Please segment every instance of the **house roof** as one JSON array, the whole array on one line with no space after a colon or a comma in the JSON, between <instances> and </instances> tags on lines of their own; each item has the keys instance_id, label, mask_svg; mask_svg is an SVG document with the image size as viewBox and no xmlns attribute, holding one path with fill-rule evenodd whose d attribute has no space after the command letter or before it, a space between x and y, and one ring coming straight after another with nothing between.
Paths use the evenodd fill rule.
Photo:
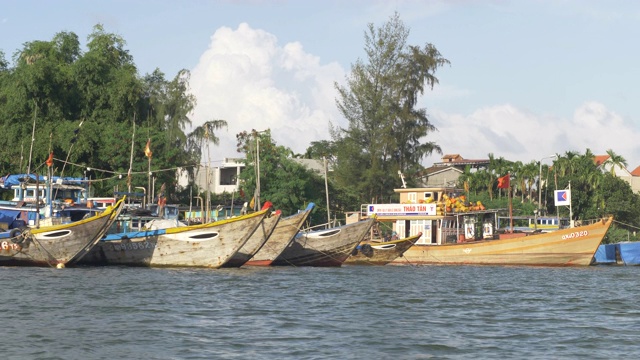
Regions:
<instances>
[{"instance_id":1,"label":"house roof","mask_svg":"<svg viewBox=\"0 0 640 360\"><path fill-rule=\"evenodd\" d=\"M597 167L601 165L609 159L611 157L608 155L598 155L594 156L594 161Z\"/></svg>"},{"instance_id":2,"label":"house roof","mask_svg":"<svg viewBox=\"0 0 640 360\"><path fill-rule=\"evenodd\" d=\"M631 173L632 176L640 176L640 166L639 166L635 168Z\"/></svg>"},{"instance_id":3,"label":"house roof","mask_svg":"<svg viewBox=\"0 0 640 360\"><path fill-rule=\"evenodd\" d=\"M423 174L423 175L427 175L430 176L438 173L445 172L449 172L453 171L454 172L463 173L463 171L455 167L449 166L445 167L441 166L433 166L428 168L427 168Z\"/></svg>"}]
</instances>

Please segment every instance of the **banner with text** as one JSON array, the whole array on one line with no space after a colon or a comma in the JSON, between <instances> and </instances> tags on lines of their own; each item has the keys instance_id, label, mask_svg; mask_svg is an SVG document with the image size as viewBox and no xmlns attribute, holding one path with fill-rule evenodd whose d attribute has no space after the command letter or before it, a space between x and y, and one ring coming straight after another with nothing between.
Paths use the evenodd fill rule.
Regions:
<instances>
[{"instance_id":1,"label":"banner with text","mask_svg":"<svg viewBox=\"0 0 640 360\"><path fill-rule=\"evenodd\" d=\"M388 216L436 216L436 206L435 202L430 204L369 204L367 207L367 215Z\"/></svg>"}]
</instances>

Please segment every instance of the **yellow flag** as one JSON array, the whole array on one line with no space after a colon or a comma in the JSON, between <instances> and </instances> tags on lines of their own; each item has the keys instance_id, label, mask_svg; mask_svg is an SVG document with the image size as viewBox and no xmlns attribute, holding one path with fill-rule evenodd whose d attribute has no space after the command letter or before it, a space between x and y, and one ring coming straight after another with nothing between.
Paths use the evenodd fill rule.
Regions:
<instances>
[{"instance_id":1,"label":"yellow flag","mask_svg":"<svg viewBox=\"0 0 640 360\"><path fill-rule=\"evenodd\" d=\"M150 149L150 139L148 139L144 152L146 157L151 158L152 156L152 151Z\"/></svg>"}]
</instances>

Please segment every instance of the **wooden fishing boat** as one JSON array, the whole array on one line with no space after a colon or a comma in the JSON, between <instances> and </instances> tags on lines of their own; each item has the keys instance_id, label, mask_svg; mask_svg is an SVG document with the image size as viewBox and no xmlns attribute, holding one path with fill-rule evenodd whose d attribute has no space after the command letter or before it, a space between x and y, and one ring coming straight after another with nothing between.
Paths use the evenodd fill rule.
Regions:
<instances>
[{"instance_id":1,"label":"wooden fishing boat","mask_svg":"<svg viewBox=\"0 0 640 360\"><path fill-rule=\"evenodd\" d=\"M283 218L279 221L274 230L260 250L248 261L244 264L254 266L269 266L285 249L293 240L311 213L316 204L310 203L305 210L301 211L296 214Z\"/></svg>"},{"instance_id":2,"label":"wooden fishing boat","mask_svg":"<svg viewBox=\"0 0 640 360\"><path fill-rule=\"evenodd\" d=\"M349 257L353 250L363 239L369 232L375 221L375 217L363 221L323 230L307 231L300 232L291 243L272 264L276 266L306 266L329 267L341 266L345 260Z\"/></svg>"},{"instance_id":3,"label":"wooden fishing boat","mask_svg":"<svg viewBox=\"0 0 640 360\"><path fill-rule=\"evenodd\" d=\"M355 248L349 257L345 260L344 264L355 265L385 265L403 256L403 255L409 248L415 244L418 239L422 236L422 232L407 238L383 242L379 241L363 241Z\"/></svg>"},{"instance_id":4,"label":"wooden fishing boat","mask_svg":"<svg viewBox=\"0 0 640 360\"><path fill-rule=\"evenodd\" d=\"M0 234L0 265L21 265L62 267L75 264L103 237L122 209L124 198L97 215L70 223L34 228L25 227Z\"/></svg>"},{"instance_id":5,"label":"wooden fishing boat","mask_svg":"<svg viewBox=\"0 0 640 360\"><path fill-rule=\"evenodd\" d=\"M264 245L274 231L281 217L280 211L268 218L265 218L258 228L244 245L233 255L231 259L224 264L223 267L239 267L243 265L253 257Z\"/></svg>"},{"instance_id":6,"label":"wooden fishing boat","mask_svg":"<svg viewBox=\"0 0 640 360\"><path fill-rule=\"evenodd\" d=\"M365 204L359 213L349 215L356 221L374 215L382 222L392 222L393 230L405 237L422 232L420 239L406 251L401 259L394 260L391 264L452 264L562 266L589 266L596 251L612 222L612 218L598 219L591 222L583 221L580 226L548 232L535 232L523 233L507 232L499 233L498 214L505 209L466 209L450 207L449 200L460 196L464 190L451 187L432 187L428 188L408 188L394 189L400 196L400 204Z\"/></svg>"},{"instance_id":7,"label":"wooden fishing boat","mask_svg":"<svg viewBox=\"0 0 640 360\"><path fill-rule=\"evenodd\" d=\"M204 224L113 234L109 234L102 240L82 259L81 263L87 265L118 265L164 267L197 267L220 268L244 245L266 217L270 210L266 209L251 214Z\"/></svg>"},{"instance_id":8,"label":"wooden fishing boat","mask_svg":"<svg viewBox=\"0 0 640 360\"><path fill-rule=\"evenodd\" d=\"M414 264L466 264L489 265L525 265L548 266L583 266L590 265L594 254L612 222L612 218L607 218L591 224L552 232L535 234L527 236L509 237L505 236L494 240L479 240L461 243L438 245L415 245L405 252L403 260L394 261L400 264L407 262Z\"/></svg>"}]
</instances>

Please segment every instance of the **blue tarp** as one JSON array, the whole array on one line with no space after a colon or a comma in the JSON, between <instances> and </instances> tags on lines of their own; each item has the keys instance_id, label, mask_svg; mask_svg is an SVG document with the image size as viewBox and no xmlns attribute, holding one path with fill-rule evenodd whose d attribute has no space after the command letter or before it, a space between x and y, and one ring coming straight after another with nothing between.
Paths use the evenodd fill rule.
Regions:
<instances>
[{"instance_id":1,"label":"blue tarp","mask_svg":"<svg viewBox=\"0 0 640 360\"><path fill-rule=\"evenodd\" d=\"M19 210L0 209L0 222L2 223L11 224L19 216L20 212Z\"/></svg>"},{"instance_id":2,"label":"blue tarp","mask_svg":"<svg viewBox=\"0 0 640 360\"><path fill-rule=\"evenodd\" d=\"M616 244L619 246L620 256L622 260L625 265L640 265L640 242L627 242L623 243Z\"/></svg>"},{"instance_id":3,"label":"blue tarp","mask_svg":"<svg viewBox=\"0 0 640 360\"><path fill-rule=\"evenodd\" d=\"M1 178L0 177L0 182L2 183L4 188L9 189L13 186L16 186L22 183L27 178L27 174L16 174L14 175L7 175ZM84 179L80 178L66 177L52 176L53 182L57 182L59 178L62 179L62 183L68 185L72 184L79 185ZM29 174L29 182L34 183L36 182L36 174ZM45 180L43 176L38 177L40 183L44 184Z\"/></svg>"},{"instance_id":4,"label":"blue tarp","mask_svg":"<svg viewBox=\"0 0 640 360\"><path fill-rule=\"evenodd\" d=\"M601 244L598 248L595 254L595 264L616 264L616 250L617 244Z\"/></svg>"}]
</instances>

